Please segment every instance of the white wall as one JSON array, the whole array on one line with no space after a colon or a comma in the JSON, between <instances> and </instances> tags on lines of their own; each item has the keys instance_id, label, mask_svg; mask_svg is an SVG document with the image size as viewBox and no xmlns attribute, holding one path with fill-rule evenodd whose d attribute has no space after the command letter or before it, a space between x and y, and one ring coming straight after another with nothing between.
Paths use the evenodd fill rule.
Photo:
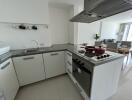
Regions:
<instances>
[{"instance_id":1,"label":"white wall","mask_svg":"<svg viewBox=\"0 0 132 100\"><path fill-rule=\"evenodd\" d=\"M117 33L119 32L119 28L120 24L115 22L110 22L104 21L106 22L102 22L101 35L101 39L117 39Z\"/></svg>"},{"instance_id":2,"label":"white wall","mask_svg":"<svg viewBox=\"0 0 132 100\"><path fill-rule=\"evenodd\" d=\"M49 19L48 8L48 0L0 0L0 22L10 22L25 23L43 24L48 24L49 22L48 17Z\"/></svg>"},{"instance_id":3,"label":"white wall","mask_svg":"<svg viewBox=\"0 0 132 100\"><path fill-rule=\"evenodd\" d=\"M74 44L78 44L87 43L90 45L94 45L95 39L94 38L95 34L100 33L100 23L98 20L97 22L89 23L91 24L87 23L74 23ZM74 16L81 12L84 8L84 6L82 5L75 5L74 8Z\"/></svg>"},{"instance_id":4,"label":"white wall","mask_svg":"<svg viewBox=\"0 0 132 100\"><path fill-rule=\"evenodd\" d=\"M2 41L11 46L11 49L21 49L28 48L37 47L36 43L31 41L34 40L35 40L39 42L39 46L42 47L47 46L51 46L51 41L50 36L49 29L45 28L45 27L40 25L39 28L40 29L36 31L30 30L21 30L13 28L14 24L9 24L1 23L2 22L20 23L25 23L42 24L48 24L49 22L49 17L48 4L48 0L1 0L0 4L0 41Z\"/></svg>"},{"instance_id":5,"label":"white wall","mask_svg":"<svg viewBox=\"0 0 132 100\"><path fill-rule=\"evenodd\" d=\"M39 26L39 30L35 31L31 30L21 30L13 28L13 25L11 24L4 24L0 23L0 41L2 41L11 46L11 49L17 49L30 48L38 46L36 45L37 44L31 41L34 40L35 40L39 42L40 47L43 46L41 47L46 46L51 46L50 37L50 33L49 35L48 29L43 26Z\"/></svg>"},{"instance_id":6,"label":"white wall","mask_svg":"<svg viewBox=\"0 0 132 100\"><path fill-rule=\"evenodd\" d=\"M94 38L95 34L99 33L100 31L100 23L98 20L97 22L89 23L91 24L85 23L79 23L78 26L78 44L84 43L88 43L90 45L94 45L95 39Z\"/></svg>"},{"instance_id":7,"label":"white wall","mask_svg":"<svg viewBox=\"0 0 132 100\"><path fill-rule=\"evenodd\" d=\"M60 44L69 43L69 15L70 13L68 9L61 7L56 7L55 5L51 4L49 6L50 22L50 29L52 44Z\"/></svg>"},{"instance_id":8,"label":"white wall","mask_svg":"<svg viewBox=\"0 0 132 100\"><path fill-rule=\"evenodd\" d=\"M74 44L74 23L69 21L69 43ZM69 19L71 19L74 15L74 7L72 7L69 12Z\"/></svg>"},{"instance_id":9,"label":"white wall","mask_svg":"<svg viewBox=\"0 0 132 100\"><path fill-rule=\"evenodd\" d=\"M78 37L79 39L78 34L78 23L74 22L70 22L70 26L69 24L70 28L70 30L69 35L70 33L69 37L70 35L69 39L69 43L74 44L78 44ZM79 13L83 10L83 6L81 5L75 5L71 8L70 15L70 19Z\"/></svg>"}]
</instances>

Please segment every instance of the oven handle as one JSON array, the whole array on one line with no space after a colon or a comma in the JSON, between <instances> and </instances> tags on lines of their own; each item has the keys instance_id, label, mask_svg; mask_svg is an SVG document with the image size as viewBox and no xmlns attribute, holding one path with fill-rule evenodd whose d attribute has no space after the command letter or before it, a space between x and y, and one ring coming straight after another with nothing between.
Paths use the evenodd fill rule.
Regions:
<instances>
[{"instance_id":1,"label":"oven handle","mask_svg":"<svg viewBox=\"0 0 132 100\"><path fill-rule=\"evenodd\" d=\"M79 69L89 74L91 74L91 72L89 70L82 66L78 66Z\"/></svg>"}]
</instances>

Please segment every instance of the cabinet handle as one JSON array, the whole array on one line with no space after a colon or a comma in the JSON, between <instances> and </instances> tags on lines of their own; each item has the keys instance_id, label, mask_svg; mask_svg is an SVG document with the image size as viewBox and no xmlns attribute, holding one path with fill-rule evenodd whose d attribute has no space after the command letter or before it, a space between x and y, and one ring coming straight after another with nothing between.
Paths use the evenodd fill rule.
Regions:
<instances>
[{"instance_id":1,"label":"cabinet handle","mask_svg":"<svg viewBox=\"0 0 132 100\"><path fill-rule=\"evenodd\" d=\"M67 55L72 56L71 54L67 52Z\"/></svg>"},{"instance_id":2,"label":"cabinet handle","mask_svg":"<svg viewBox=\"0 0 132 100\"><path fill-rule=\"evenodd\" d=\"M23 58L23 60L30 60L35 58L33 57L25 57L27 58Z\"/></svg>"},{"instance_id":3,"label":"cabinet handle","mask_svg":"<svg viewBox=\"0 0 132 100\"><path fill-rule=\"evenodd\" d=\"M1 69L2 70L8 67L9 64L10 66L10 62L6 63L3 67L2 65Z\"/></svg>"},{"instance_id":4,"label":"cabinet handle","mask_svg":"<svg viewBox=\"0 0 132 100\"><path fill-rule=\"evenodd\" d=\"M71 67L72 65L68 60L67 62Z\"/></svg>"},{"instance_id":5,"label":"cabinet handle","mask_svg":"<svg viewBox=\"0 0 132 100\"><path fill-rule=\"evenodd\" d=\"M52 53L51 56L59 55L59 53Z\"/></svg>"}]
</instances>

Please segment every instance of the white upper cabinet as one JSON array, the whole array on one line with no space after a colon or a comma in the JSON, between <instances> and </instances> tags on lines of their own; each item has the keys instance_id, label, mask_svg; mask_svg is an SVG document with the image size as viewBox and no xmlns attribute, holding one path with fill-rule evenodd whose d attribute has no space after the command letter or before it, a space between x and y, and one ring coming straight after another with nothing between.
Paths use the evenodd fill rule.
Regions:
<instances>
[{"instance_id":1,"label":"white upper cabinet","mask_svg":"<svg viewBox=\"0 0 132 100\"><path fill-rule=\"evenodd\" d=\"M26 85L32 83L42 80L46 79L45 78L45 74L43 62L42 54L36 54L38 55L33 55L18 57L13 58L14 65L15 67L19 82L20 86Z\"/></svg>"},{"instance_id":2,"label":"white upper cabinet","mask_svg":"<svg viewBox=\"0 0 132 100\"><path fill-rule=\"evenodd\" d=\"M64 53L64 51L60 51L62 52L57 52L45 53L43 54L44 58L45 69L46 73L46 78L48 78L60 75L66 73L65 68Z\"/></svg>"},{"instance_id":3,"label":"white upper cabinet","mask_svg":"<svg viewBox=\"0 0 132 100\"><path fill-rule=\"evenodd\" d=\"M41 24L48 24L49 22L48 15L49 17L48 6L48 0L2 0L0 3L0 22L7 22L22 23L26 23Z\"/></svg>"}]
</instances>

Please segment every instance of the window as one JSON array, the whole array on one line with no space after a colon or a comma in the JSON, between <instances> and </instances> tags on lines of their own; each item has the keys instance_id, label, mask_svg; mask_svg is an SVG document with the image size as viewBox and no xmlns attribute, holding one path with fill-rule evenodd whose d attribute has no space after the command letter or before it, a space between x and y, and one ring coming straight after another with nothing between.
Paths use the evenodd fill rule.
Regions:
<instances>
[{"instance_id":1,"label":"window","mask_svg":"<svg viewBox=\"0 0 132 100\"><path fill-rule=\"evenodd\" d=\"M129 31L128 32L127 41L132 41L132 24L130 24Z\"/></svg>"},{"instance_id":2,"label":"window","mask_svg":"<svg viewBox=\"0 0 132 100\"><path fill-rule=\"evenodd\" d=\"M130 24L126 24L124 27L124 31L122 41L127 41L129 31L130 27Z\"/></svg>"}]
</instances>

